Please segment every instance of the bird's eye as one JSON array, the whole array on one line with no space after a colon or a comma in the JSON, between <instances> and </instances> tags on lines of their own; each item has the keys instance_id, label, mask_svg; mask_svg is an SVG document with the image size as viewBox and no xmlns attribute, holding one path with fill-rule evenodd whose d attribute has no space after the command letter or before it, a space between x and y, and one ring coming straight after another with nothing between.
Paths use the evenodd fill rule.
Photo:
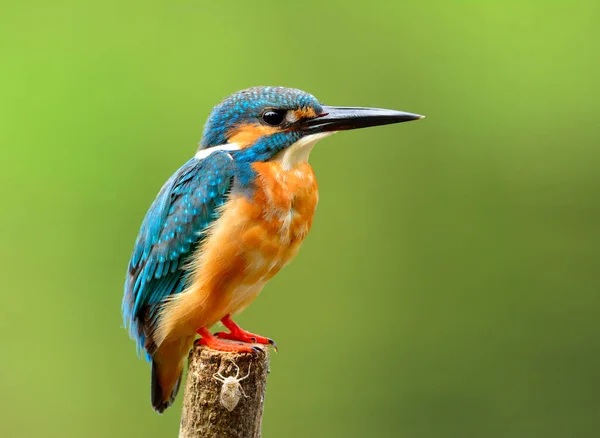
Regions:
<instances>
[{"instance_id":1,"label":"bird's eye","mask_svg":"<svg viewBox=\"0 0 600 438\"><path fill-rule=\"evenodd\" d=\"M283 121L285 117L286 111L282 110L267 110L262 114L262 118L265 123L272 126L276 126L280 125Z\"/></svg>"}]
</instances>

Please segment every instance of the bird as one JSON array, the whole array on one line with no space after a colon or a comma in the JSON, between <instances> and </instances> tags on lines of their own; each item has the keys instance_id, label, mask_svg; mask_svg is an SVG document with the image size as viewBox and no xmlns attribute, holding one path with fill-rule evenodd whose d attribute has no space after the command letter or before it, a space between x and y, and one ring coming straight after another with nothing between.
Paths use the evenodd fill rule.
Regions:
<instances>
[{"instance_id":1,"label":"bird","mask_svg":"<svg viewBox=\"0 0 600 438\"><path fill-rule=\"evenodd\" d=\"M253 352L261 345L277 347L273 340L241 329L232 319L255 299L266 283L294 258L311 227L318 200L317 179L307 159L316 142L339 131L419 120L425 116L406 112L376 108L328 106L320 103L312 94L293 88L262 86L235 92L214 107L207 120L197 152L166 181L144 217L128 266L122 303L123 324L136 343L138 352L151 363L151 405L156 412L163 413L174 401L180 386L186 358L195 340L211 349L238 352ZM229 331L212 334L210 328L220 320Z\"/></svg>"}]
</instances>

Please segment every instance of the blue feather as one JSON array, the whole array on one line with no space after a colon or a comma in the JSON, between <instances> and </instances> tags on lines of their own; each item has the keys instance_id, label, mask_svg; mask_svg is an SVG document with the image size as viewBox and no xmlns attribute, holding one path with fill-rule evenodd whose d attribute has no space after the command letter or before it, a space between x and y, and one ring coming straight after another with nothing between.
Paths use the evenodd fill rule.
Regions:
<instances>
[{"instance_id":1,"label":"blue feather","mask_svg":"<svg viewBox=\"0 0 600 438\"><path fill-rule=\"evenodd\" d=\"M181 167L164 185L144 218L129 265L122 307L125 326L129 328L131 337L136 340L139 352L146 347L148 359L148 348L154 344L150 337L158 321L160 306L166 297L182 292L186 282L185 266L204 237L206 228L218 217L217 207L225 202L235 173L235 166L230 156L224 151L216 151L202 160L193 158Z\"/></svg>"},{"instance_id":2,"label":"blue feather","mask_svg":"<svg viewBox=\"0 0 600 438\"><path fill-rule=\"evenodd\" d=\"M314 96L301 90L279 87L254 87L236 93L230 96L215 107L205 125L203 137L200 146L200 150L226 143L227 139L226 135L230 128L243 120L257 119L264 108L272 107L288 109L307 107L314 108L317 112L321 112L322 107Z\"/></svg>"}]
</instances>

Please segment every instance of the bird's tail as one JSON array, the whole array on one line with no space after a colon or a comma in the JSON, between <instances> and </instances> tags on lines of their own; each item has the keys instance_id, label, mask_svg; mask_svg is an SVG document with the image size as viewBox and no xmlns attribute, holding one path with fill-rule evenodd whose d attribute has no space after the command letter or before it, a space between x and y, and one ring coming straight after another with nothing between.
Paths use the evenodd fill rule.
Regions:
<instances>
[{"instance_id":1,"label":"bird's tail","mask_svg":"<svg viewBox=\"0 0 600 438\"><path fill-rule=\"evenodd\" d=\"M183 340L162 344L152 357L151 386L151 401L153 409L158 413L162 413L173 404L180 387L186 357L193 343L194 335Z\"/></svg>"},{"instance_id":2,"label":"bird's tail","mask_svg":"<svg viewBox=\"0 0 600 438\"><path fill-rule=\"evenodd\" d=\"M159 369L158 363L154 361L152 362L151 381L151 401L153 409L161 415L166 409L172 405L178 393L182 377L182 371L179 372L179 376L176 381L175 385L170 388L167 386L163 387L160 382Z\"/></svg>"}]
</instances>

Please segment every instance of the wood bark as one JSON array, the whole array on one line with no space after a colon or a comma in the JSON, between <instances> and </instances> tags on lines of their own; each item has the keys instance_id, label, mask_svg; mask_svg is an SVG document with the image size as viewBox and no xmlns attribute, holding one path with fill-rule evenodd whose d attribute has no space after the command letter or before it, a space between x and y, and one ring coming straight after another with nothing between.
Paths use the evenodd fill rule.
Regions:
<instances>
[{"instance_id":1,"label":"wood bark","mask_svg":"<svg viewBox=\"0 0 600 438\"><path fill-rule=\"evenodd\" d=\"M269 370L269 361L267 348L255 353L237 353L217 351L196 344L189 354L187 381L186 379L179 438L259 438L261 434L261 425L267 377ZM238 380L248 375L248 377L236 383L227 377L235 377L238 371L236 365L239 369ZM218 380L217 372L227 379L226 384Z\"/></svg>"}]
</instances>

